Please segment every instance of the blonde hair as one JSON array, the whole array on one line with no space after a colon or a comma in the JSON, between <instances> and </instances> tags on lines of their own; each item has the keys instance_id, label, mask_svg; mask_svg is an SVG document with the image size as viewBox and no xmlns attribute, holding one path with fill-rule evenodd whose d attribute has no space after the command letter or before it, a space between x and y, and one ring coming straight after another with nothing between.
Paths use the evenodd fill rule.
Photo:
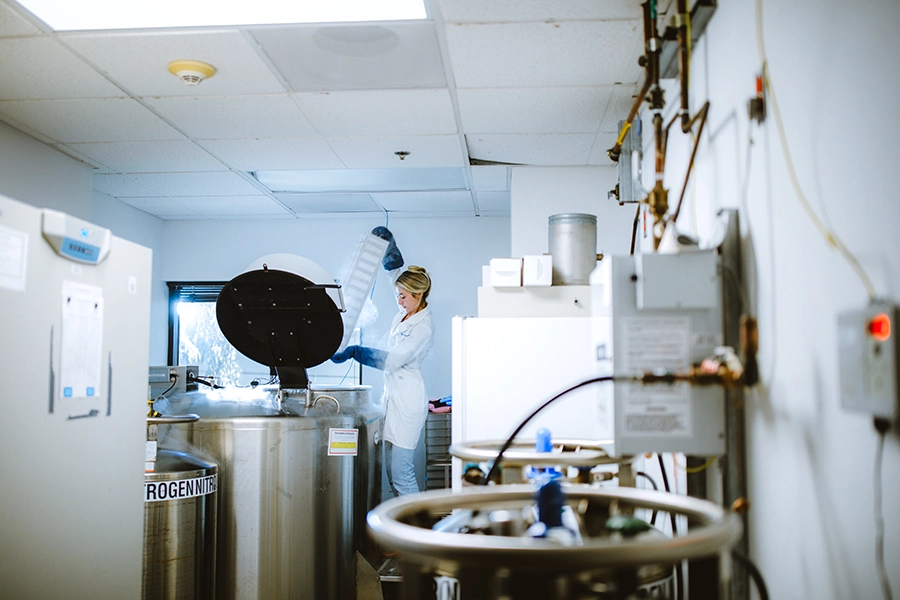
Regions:
<instances>
[{"instance_id":1,"label":"blonde hair","mask_svg":"<svg viewBox=\"0 0 900 600\"><path fill-rule=\"evenodd\" d=\"M415 295L422 295L421 304L422 307L427 306L427 297L431 289L431 278L425 268L419 266L411 265L396 279L396 285L402 288L408 292Z\"/></svg>"}]
</instances>

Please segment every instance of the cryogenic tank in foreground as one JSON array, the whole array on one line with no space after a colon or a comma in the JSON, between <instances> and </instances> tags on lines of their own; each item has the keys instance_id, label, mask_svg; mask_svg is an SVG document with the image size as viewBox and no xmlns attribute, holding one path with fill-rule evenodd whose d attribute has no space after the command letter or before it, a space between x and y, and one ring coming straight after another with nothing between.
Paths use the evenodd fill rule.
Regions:
<instances>
[{"instance_id":1,"label":"cryogenic tank in foreground","mask_svg":"<svg viewBox=\"0 0 900 600\"><path fill-rule=\"evenodd\" d=\"M142 597L146 600L174 598L182 599L211 600L215 598L217 483L217 466L182 452L159 450L156 456L154 471L145 473L144 486L144 535Z\"/></svg>"},{"instance_id":2,"label":"cryogenic tank in foreground","mask_svg":"<svg viewBox=\"0 0 900 600\"><path fill-rule=\"evenodd\" d=\"M381 410L369 403L368 385L309 390L310 408L305 390L296 393L270 388L197 391L170 399L177 412L192 412L202 416L197 422L169 426L167 446L182 446L214 460L219 466L216 593L217 599L308 598L335 600L356 597L357 552L368 555L365 539L365 514L377 504L381 485L381 464L376 441L381 424ZM280 393L286 398L280 409L275 398Z\"/></svg>"},{"instance_id":3,"label":"cryogenic tank in foreground","mask_svg":"<svg viewBox=\"0 0 900 600\"><path fill-rule=\"evenodd\" d=\"M356 597L358 551L366 556L365 515L376 504L380 490L381 469L377 441L381 425L381 408L370 403L368 386L316 388L309 386L305 370L332 357L343 336L339 289L325 271L309 261L287 255L269 255L227 284L217 300L217 317L221 330L236 349L250 358L276 370L281 386L203 390L169 399L173 413L195 413L202 418L197 422L169 426L168 447L182 446L219 464L216 596L224 599L303 598L334 600Z\"/></svg>"}]
</instances>

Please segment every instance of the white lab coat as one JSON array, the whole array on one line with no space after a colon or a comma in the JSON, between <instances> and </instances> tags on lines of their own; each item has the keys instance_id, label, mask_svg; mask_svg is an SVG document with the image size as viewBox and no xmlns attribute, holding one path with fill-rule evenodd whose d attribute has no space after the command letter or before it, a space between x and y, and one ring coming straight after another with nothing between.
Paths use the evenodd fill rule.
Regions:
<instances>
[{"instance_id":1,"label":"white lab coat","mask_svg":"<svg viewBox=\"0 0 900 600\"><path fill-rule=\"evenodd\" d=\"M403 321L404 312L399 312L393 321L388 342L388 353L384 366L384 411L383 438L402 448L415 449L426 420L427 412L427 398L421 370L421 365L433 343L433 328L430 308L426 307Z\"/></svg>"}]
</instances>

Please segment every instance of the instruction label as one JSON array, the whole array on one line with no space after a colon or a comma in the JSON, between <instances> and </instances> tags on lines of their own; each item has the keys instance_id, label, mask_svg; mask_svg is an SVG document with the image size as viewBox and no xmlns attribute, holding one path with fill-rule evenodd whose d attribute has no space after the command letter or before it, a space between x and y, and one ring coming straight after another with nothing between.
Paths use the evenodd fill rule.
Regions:
<instances>
[{"instance_id":1,"label":"instruction label","mask_svg":"<svg viewBox=\"0 0 900 600\"><path fill-rule=\"evenodd\" d=\"M177 481L144 482L144 502L150 502L186 499L211 494L217 490L217 474L213 475Z\"/></svg>"},{"instance_id":2,"label":"instruction label","mask_svg":"<svg viewBox=\"0 0 900 600\"><path fill-rule=\"evenodd\" d=\"M28 237L27 233L0 226L0 288L9 289L15 291L25 291Z\"/></svg>"},{"instance_id":3,"label":"instruction label","mask_svg":"<svg viewBox=\"0 0 900 600\"><path fill-rule=\"evenodd\" d=\"M692 435L692 389L685 381L673 384L645 385L629 384L622 386L621 397L621 416L620 425L626 435L654 437L687 437ZM658 318L624 318L623 337L624 355L623 372L629 374L663 369L675 373L686 373L690 367L690 319L686 317L662 317Z\"/></svg>"},{"instance_id":4,"label":"instruction label","mask_svg":"<svg viewBox=\"0 0 900 600\"><path fill-rule=\"evenodd\" d=\"M100 396L102 372L102 343L104 312L102 288L86 284L69 281L64 281L62 291L62 324L60 380L60 396L64 398L88 398Z\"/></svg>"},{"instance_id":5,"label":"instruction label","mask_svg":"<svg viewBox=\"0 0 900 600\"><path fill-rule=\"evenodd\" d=\"M330 428L329 435L328 456L356 456L358 453L358 435L359 433L357 429L340 429Z\"/></svg>"}]
</instances>

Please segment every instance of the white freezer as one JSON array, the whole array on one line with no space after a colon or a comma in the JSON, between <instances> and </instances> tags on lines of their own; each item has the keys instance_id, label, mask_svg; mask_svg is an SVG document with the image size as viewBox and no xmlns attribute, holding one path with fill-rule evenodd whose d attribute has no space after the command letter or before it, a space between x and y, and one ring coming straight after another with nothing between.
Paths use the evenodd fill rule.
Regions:
<instances>
[{"instance_id":1,"label":"white freezer","mask_svg":"<svg viewBox=\"0 0 900 600\"><path fill-rule=\"evenodd\" d=\"M2 320L0 418L0 592L4 598L141 598L143 518L142 496L149 341L151 250L110 235L109 231L54 211L44 211L0 195L0 316Z\"/></svg>"}]
</instances>

